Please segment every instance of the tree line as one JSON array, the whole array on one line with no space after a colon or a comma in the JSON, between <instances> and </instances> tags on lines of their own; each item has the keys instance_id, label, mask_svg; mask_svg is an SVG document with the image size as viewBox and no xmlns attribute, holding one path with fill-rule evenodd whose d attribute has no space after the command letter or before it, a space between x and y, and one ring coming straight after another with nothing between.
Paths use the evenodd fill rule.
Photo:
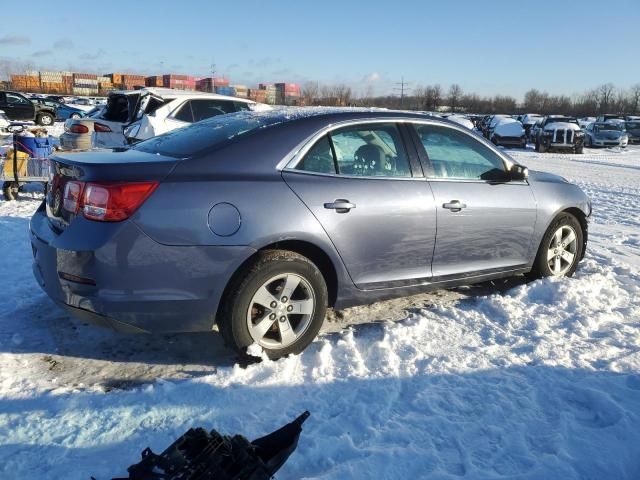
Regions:
<instances>
[{"instance_id":1,"label":"tree line","mask_svg":"<svg viewBox=\"0 0 640 480\"><path fill-rule=\"evenodd\" d=\"M403 97L397 95L373 96L370 88L362 95L356 96L351 88L344 84L330 85L322 85L317 82L306 82L302 88L302 97L305 105L348 106L361 106L429 111L443 111L485 114L498 113L512 114L517 113L562 114L580 117L596 115L602 113L631 114L640 114L640 83L628 89L621 89L609 82L583 93L571 96L550 94L536 89L531 89L525 93L523 101L519 103L514 97L506 95L484 96L466 92L457 84L453 84L446 90L438 84L415 87L410 94Z\"/></svg>"}]
</instances>

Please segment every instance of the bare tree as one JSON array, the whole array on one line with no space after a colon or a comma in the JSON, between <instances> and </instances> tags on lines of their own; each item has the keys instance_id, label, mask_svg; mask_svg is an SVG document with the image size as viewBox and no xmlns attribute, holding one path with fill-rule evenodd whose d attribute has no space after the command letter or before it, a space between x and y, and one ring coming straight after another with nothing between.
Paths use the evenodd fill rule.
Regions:
<instances>
[{"instance_id":1,"label":"bare tree","mask_svg":"<svg viewBox=\"0 0 640 480\"><path fill-rule=\"evenodd\" d=\"M598 87L597 90L599 98L599 108L601 113L605 113L610 106L613 96L615 92L615 86L611 83L607 83Z\"/></svg>"},{"instance_id":2,"label":"bare tree","mask_svg":"<svg viewBox=\"0 0 640 480\"><path fill-rule=\"evenodd\" d=\"M452 112L455 112L458 106L459 106L460 100L462 96L462 88L457 84L452 84L449 89L448 96L448 101Z\"/></svg>"},{"instance_id":3,"label":"bare tree","mask_svg":"<svg viewBox=\"0 0 640 480\"><path fill-rule=\"evenodd\" d=\"M304 100L307 105L312 105L318 100L320 90L318 82L309 81L304 83L301 93Z\"/></svg>"},{"instance_id":4,"label":"bare tree","mask_svg":"<svg viewBox=\"0 0 640 480\"><path fill-rule=\"evenodd\" d=\"M640 83L631 87L629 94L629 111L632 113L638 113L640 110Z\"/></svg>"}]
</instances>

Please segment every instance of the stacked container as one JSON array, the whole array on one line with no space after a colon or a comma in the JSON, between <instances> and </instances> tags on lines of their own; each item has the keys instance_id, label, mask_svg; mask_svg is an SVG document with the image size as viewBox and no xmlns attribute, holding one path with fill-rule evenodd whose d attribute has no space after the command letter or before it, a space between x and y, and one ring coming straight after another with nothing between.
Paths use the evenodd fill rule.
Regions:
<instances>
[{"instance_id":1,"label":"stacked container","mask_svg":"<svg viewBox=\"0 0 640 480\"><path fill-rule=\"evenodd\" d=\"M149 76L145 78L145 85L148 87L163 87L163 77L159 75L155 75L157 76Z\"/></svg>"},{"instance_id":2,"label":"stacked container","mask_svg":"<svg viewBox=\"0 0 640 480\"><path fill-rule=\"evenodd\" d=\"M168 75L163 75L163 86L167 88L171 88L185 90L196 90L196 81L195 77L184 75L166 74Z\"/></svg>"},{"instance_id":3,"label":"stacked container","mask_svg":"<svg viewBox=\"0 0 640 480\"><path fill-rule=\"evenodd\" d=\"M277 93L275 85L263 83L259 84L259 89L264 90L265 90L266 94L265 99L266 103L271 105L276 104L276 93Z\"/></svg>"},{"instance_id":4,"label":"stacked container","mask_svg":"<svg viewBox=\"0 0 640 480\"><path fill-rule=\"evenodd\" d=\"M64 81L62 72L56 72L44 71L40 73L40 83L41 89L43 93L62 94L66 93L66 86Z\"/></svg>"},{"instance_id":5,"label":"stacked container","mask_svg":"<svg viewBox=\"0 0 640 480\"><path fill-rule=\"evenodd\" d=\"M215 93L222 95L231 96L235 96L235 90L233 87L227 86L216 86L214 87Z\"/></svg>"},{"instance_id":6,"label":"stacked container","mask_svg":"<svg viewBox=\"0 0 640 480\"><path fill-rule=\"evenodd\" d=\"M73 73L73 95L98 95L98 78L96 74L82 73Z\"/></svg>"},{"instance_id":7,"label":"stacked container","mask_svg":"<svg viewBox=\"0 0 640 480\"><path fill-rule=\"evenodd\" d=\"M123 74L119 73L112 73L105 75L110 78L111 82L117 87L115 88L122 88L123 79L122 81Z\"/></svg>"},{"instance_id":8,"label":"stacked container","mask_svg":"<svg viewBox=\"0 0 640 480\"><path fill-rule=\"evenodd\" d=\"M106 76L99 76L98 79L98 86L99 92L104 93L106 93L114 89L114 85L112 82L110 77Z\"/></svg>"},{"instance_id":9,"label":"stacked container","mask_svg":"<svg viewBox=\"0 0 640 480\"><path fill-rule=\"evenodd\" d=\"M11 83L14 90L29 92L35 92L40 90L40 83L39 76L27 75L11 75Z\"/></svg>"},{"instance_id":10,"label":"stacked container","mask_svg":"<svg viewBox=\"0 0 640 480\"><path fill-rule=\"evenodd\" d=\"M247 98L248 96L248 89L246 86L242 85L234 85L233 87L235 91L235 96L243 98Z\"/></svg>"},{"instance_id":11,"label":"stacked container","mask_svg":"<svg viewBox=\"0 0 640 480\"><path fill-rule=\"evenodd\" d=\"M292 83L275 83L276 91L276 101L278 104L289 105L293 105L297 103L301 96L300 88L298 84Z\"/></svg>"},{"instance_id":12,"label":"stacked container","mask_svg":"<svg viewBox=\"0 0 640 480\"><path fill-rule=\"evenodd\" d=\"M121 79L122 77L122 88L126 90L133 90L139 88L145 87L145 77L141 75L122 74Z\"/></svg>"},{"instance_id":13,"label":"stacked container","mask_svg":"<svg viewBox=\"0 0 640 480\"><path fill-rule=\"evenodd\" d=\"M250 89L248 94L249 98L250 99L260 103L267 103L267 91L264 89L259 89L254 88Z\"/></svg>"}]
</instances>

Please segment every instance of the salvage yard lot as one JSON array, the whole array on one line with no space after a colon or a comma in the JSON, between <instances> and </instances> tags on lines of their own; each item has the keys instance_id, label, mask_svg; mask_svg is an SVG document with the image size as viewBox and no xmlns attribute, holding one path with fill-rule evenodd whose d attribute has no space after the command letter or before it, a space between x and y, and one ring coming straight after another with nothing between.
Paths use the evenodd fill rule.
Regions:
<instances>
[{"instance_id":1,"label":"salvage yard lot","mask_svg":"<svg viewBox=\"0 0 640 480\"><path fill-rule=\"evenodd\" d=\"M146 445L159 452L191 426L203 426L254 438L274 429L308 408L313 413L303 432L298 449L278 475L278 479L317 478L454 478L465 475L475 478L640 478L640 213L640 146L621 150L585 150L585 154L538 154L531 150L509 150L515 159L533 169L554 172L578 183L593 199L588 251L574 278L543 279L528 283L516 280L423 295L334 313L325 333L302 354L276 362L267 361L241 368L216 335L128 336L81 324L53 305L32 278L27 221L42 199L39 193L25 193L18 202L0 201L0 273L0 459L0 478L104 479L123 475Z\"/></svg>"}]
</instances>

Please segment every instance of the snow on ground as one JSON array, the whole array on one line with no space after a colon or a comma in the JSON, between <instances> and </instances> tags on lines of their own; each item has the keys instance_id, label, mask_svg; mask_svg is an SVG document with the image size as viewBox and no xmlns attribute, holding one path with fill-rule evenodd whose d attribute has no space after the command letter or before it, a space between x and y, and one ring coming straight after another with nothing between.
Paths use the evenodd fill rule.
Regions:
<instances>
[{"instance_id":1,"label":"snow on ground","mask_svg":"<svg viewBox=\"0 0 640 480\"><path fill-rule=\"evenodd\" d=\"M527 284L520 280L436 293L336 313L327 332L302 355L275 362L268 361L242 368L222 349L217 335L123 336L77 322L55 307L38 288L31 275L28 218L41 200L39 192L25 193L18 202L0 201L1 290L0 316L0 478L24 479L47 478L86 479L92 474L100 480L123 475L146 445L159 452L191 426L203 426L254 438L276 428L306 409L311 411L296 452L277 476L281 479L317 478L628 479L640 478L640 217L640 148L630 147L627 151L587 150L584 155L550 154L511 150L513 157L532 168L558 173L580 184L594 200L588 252L573 279L544 279ZM398 319L403 319L342 327L352 321Z\"/></svg>"}]
</instances>

